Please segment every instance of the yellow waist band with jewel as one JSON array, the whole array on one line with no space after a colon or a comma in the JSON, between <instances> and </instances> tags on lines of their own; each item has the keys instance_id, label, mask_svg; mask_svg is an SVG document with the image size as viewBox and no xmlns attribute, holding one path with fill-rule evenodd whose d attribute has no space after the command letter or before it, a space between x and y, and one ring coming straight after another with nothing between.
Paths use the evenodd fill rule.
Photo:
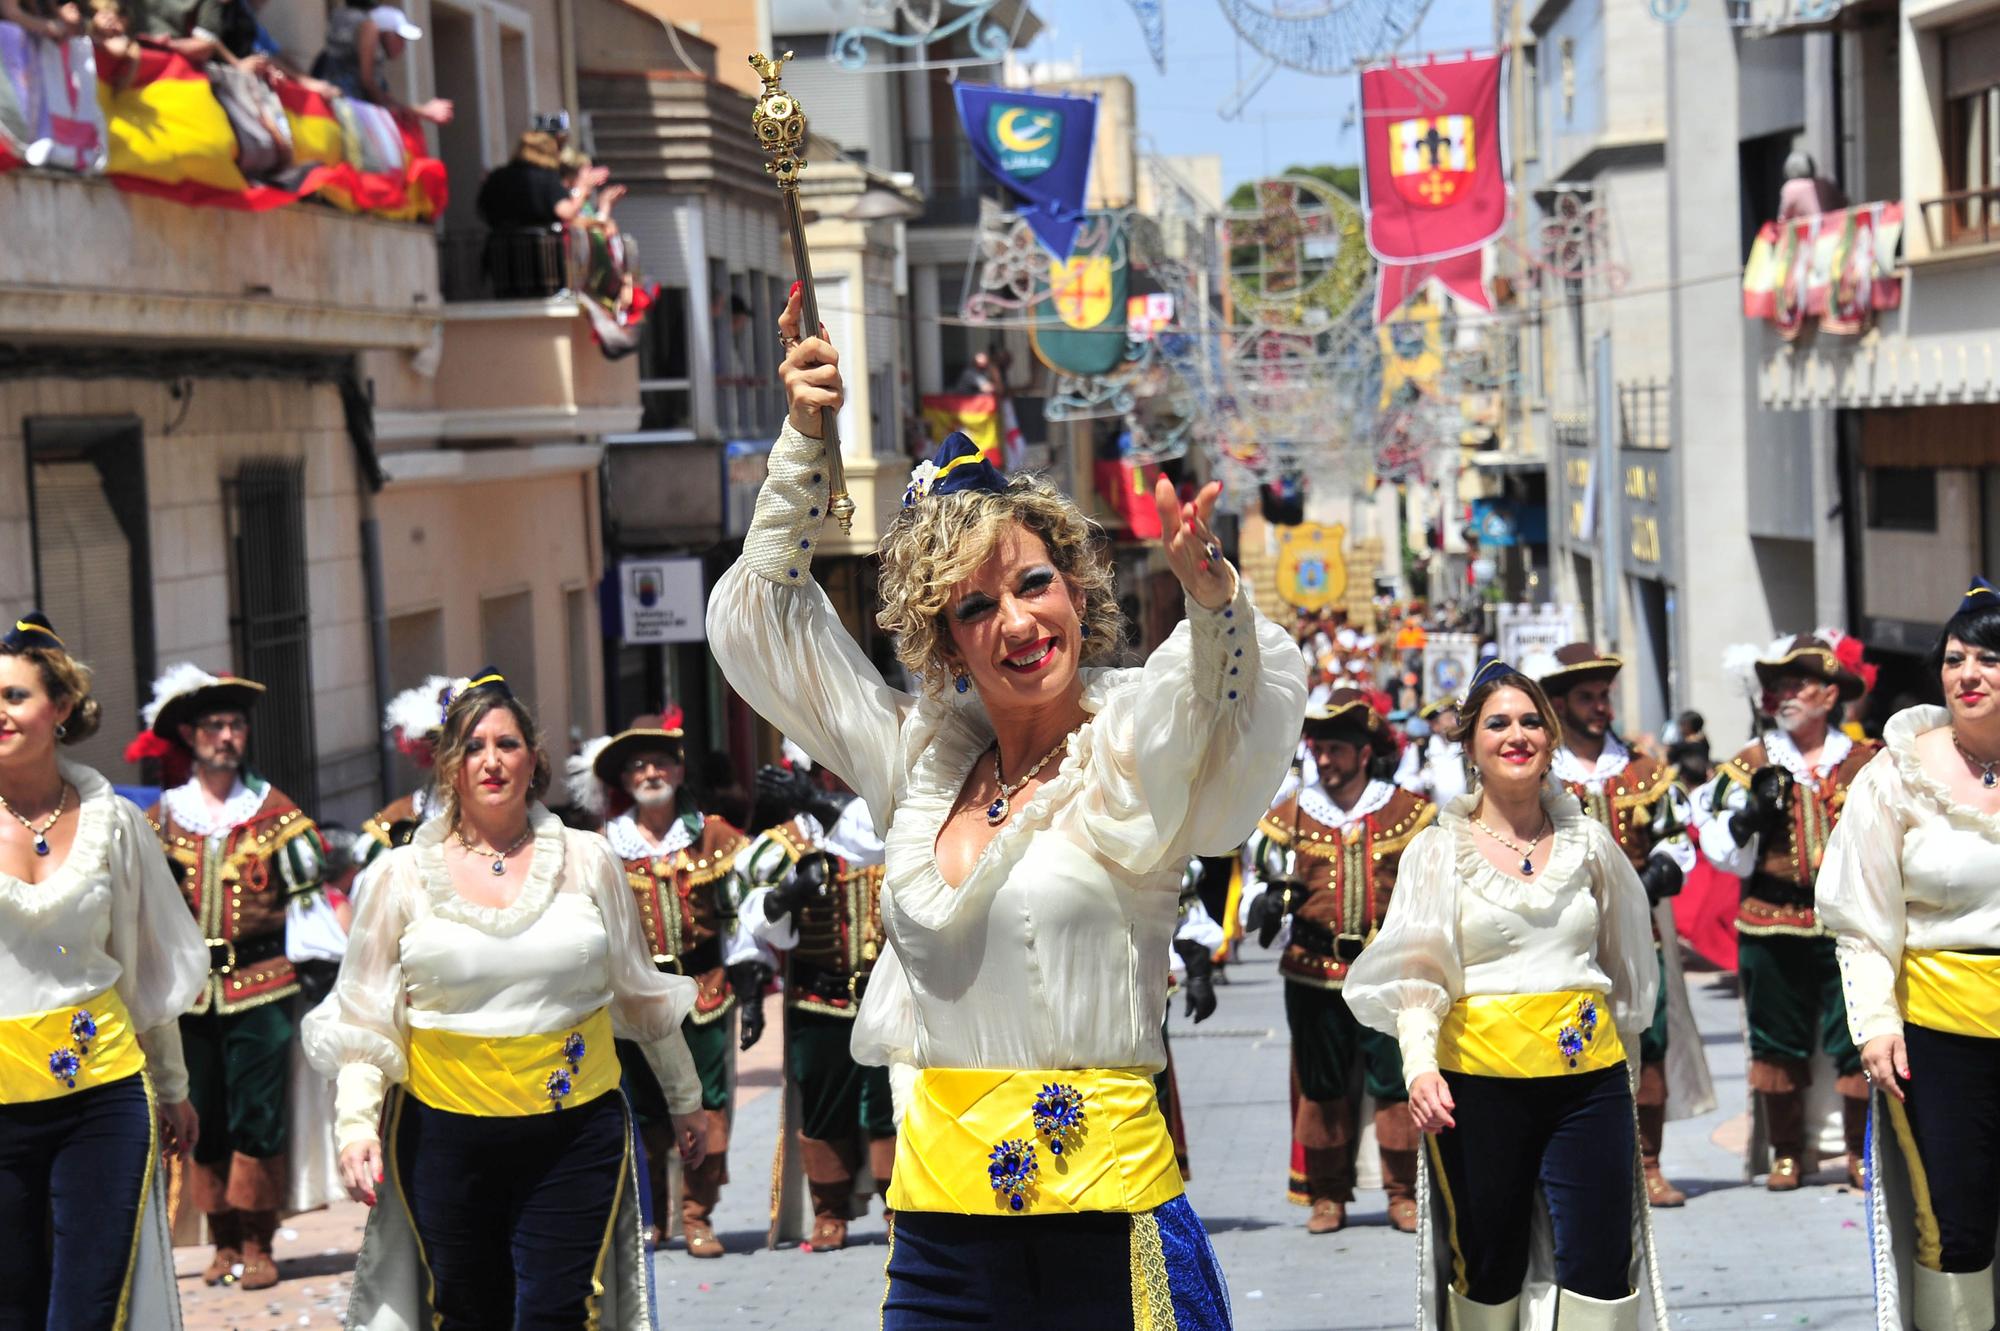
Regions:
<instances>
[{"instance_id":1,"label":"yellow waist band with jewel","mask_svg":"<svg viewBox=\"0 0 2000 1331\"><path fill-rule=\"evenodd\" d=\"M1914 949L1904 951L1897 989L1901 1008L1907 1022L1928 1029L1983 1038L2000 1038L2000 954Z\"/></svg>"},{"instance_id":2,"label":"yellow waist band with jewel","mask_svg":"<svg viewBox=\"0 0 2000 1331\"><path fill-rule=\"evenodd\" d=\"M899 1134L888 1203L895 1210L1000 1216L1149 1211L1183 1194L1183 1185L1166 1121L1157 1104L1152 1076L1131 1070L1016 1071L960 1069L920 1070Z\"/></svg>"},{"instance_id":3,"label":"yellow waist band with jewel","mask_svg":"<svg viewBox=\"0 0 2000 1331\"><path fill-rule=\"evenodd\" d=\"M109 990L83 1003L23 1017L0 1019L0 1103L15 1104L43 1101L124 1079L143 1070L146 1062L128 1011L115 990Z\"/></svg>"},{"instance_id":4,"label":"yellow waist band with jewel","mask_svg":"<svg viewBox=\"0 0 2000 1331\"><path fill-rule=\"evenodd\" d=\"M409 1032L407 1090L421 1102L438 1110L484 1117L524 1117L582 1105L618 1087L620 1069L608 1009L598 1009L573 1027L527 1036L488 1036L415 1028Z\"/></svg>"},{"instance_id":5,"label":"yellow waist band with jewel","mask_svg":"<svg viewBox=\"0 0 2000 1331\"><path fill-rule=\"evenodd\" d=\"M1476 995L1459 999L1441 1025L1437 1048L1440 1068L1466 1074L1518 1078L1540 1078L1573 1075L1619 1065L1626 1057L1607 999L1601 994L1584 990L1548 993Z\"/></svg>"}]
</instances>

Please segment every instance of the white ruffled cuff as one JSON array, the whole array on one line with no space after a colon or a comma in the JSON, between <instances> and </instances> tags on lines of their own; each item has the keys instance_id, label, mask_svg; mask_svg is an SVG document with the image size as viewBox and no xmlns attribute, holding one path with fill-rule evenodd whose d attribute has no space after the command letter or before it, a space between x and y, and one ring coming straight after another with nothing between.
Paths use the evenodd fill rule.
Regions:
<instances>
[{"instance_id":1,"label":"white ruffled cuff","mask_svg":"<svg viewBox=\"0 0 2000 1331\"><path fill-rule=\"evenodd\" d=\"M785 586L801 586L809 581L812 555L826 515L830 486L825 466L825 441L806 438L787 421L768 455L767 474L756 501L752 523L744 539L741 562L767 580Z\"/></svg>"},{"instance_id":2,"label":"white ruffled cuff","mask_svg":"<svg viewBox=\"0 0 2000 1331\"><path fill-rule=\"evenodd\" d=\"M380 1144L380 1117L386 1089L386 1079L383 1070L372 1063L350 1062L341 1066L336 1079L335 1100L335 1142L337 1152L343 1152L353 1144Z\"/></svg>"},{"instance_id":3,"label":"white ruffled cuff","mask_svg":"<svg viewBox=\"0 0 2000 1331\"><path fill-rule=\"evenodd\" d=\"M1248 696L1256 683L1255 617L1243 581L1232 566L1228 566L1235 587L1231 600L1220 609L1210 610L1190 597L1185 598L1185 613L1191 629L1189 672L1197 696L1226 705Z\"/></svg>"},{"instance_id":4,"label":"white ruffled cuff","mask_svg":"<svg viewBox=\"0 0 2000 1331\"><path fill-rule=\"evenodd\" d=\"M1420 1075L1438 1072L1437 1039L1441 1023L1437 1013L1422 1007L1406 1007L1396 1015L1397 1036L1401 1053L1406 1087L1412 1086Z\"/></svg>"},{"instance_id":5,"label":"white ruffled cuff","mask_svg":"<svg viewBox=\"0 0 2000 1331\"><path fill-rule=\"evenodd\" d=\"M163 1104L173 1104L187 1100L189 1095L189 1079L185 1064L178 1021L172 1020L139 1033L137 1038L145 1057L147 1070L158 1100Z\"/></svg>"}]
</instances>

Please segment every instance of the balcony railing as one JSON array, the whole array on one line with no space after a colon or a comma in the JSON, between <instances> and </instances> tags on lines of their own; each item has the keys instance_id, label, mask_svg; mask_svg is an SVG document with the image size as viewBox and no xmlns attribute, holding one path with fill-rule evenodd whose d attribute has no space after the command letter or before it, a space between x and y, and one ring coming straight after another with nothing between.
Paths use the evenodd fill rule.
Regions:
<instances>
[{"instance_id":1,"label":"balcony railing","mask_svg":"<svg viewBox=\"0 0 2000 1331\"><path fill-rule=\"evenodd\" d=\"M970 225L978 221L982 196L999 196L999 187L984 176L975 157L962 139L935 140L915 137L908 140L910 166L917 187L927 199L922 222L931 225Z\"/></svg>"},{"instance_id":2,"label":"balcony railing","mask_svg":"<svg viewBox=\"0 0 2000 1331\"><path fill-rule=\"evenodd\" d=\"M544 300L573 288L569 256L562 232L552 229L490 231L477 228L447 232L438 240L440 285L444 301Z\"/></svg>"},{"instance_id":3,"label":"balcony railing","mask_svg":"<svg viewBox=\"0 0 2000 1331\"><path fill-rule=\"evenodd\" d=\"M1990 244L2000 237L2000 185L1978 189L1957 191L1920 203L1930 247L1934 252L1954 248Z\"/></svg>"},{"instance_id":4,"label":"balcony railing","mask_svg":"<svg viewBox=\"0 0 2000 1331\"><path fill-rule=\"evenodd\" d=\"M1627 381L1616 384L1620 427L1619 444L1625 448L1666 449L1671 441L1671 382L1649 380L1643 382Z\"/></svg>"}]
</instances>

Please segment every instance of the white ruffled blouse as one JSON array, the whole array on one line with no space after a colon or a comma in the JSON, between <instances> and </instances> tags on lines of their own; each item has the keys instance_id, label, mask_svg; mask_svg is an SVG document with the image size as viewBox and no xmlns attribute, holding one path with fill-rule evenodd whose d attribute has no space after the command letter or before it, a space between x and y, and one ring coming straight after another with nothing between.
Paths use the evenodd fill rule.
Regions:
<instances>
[{"instance_id":1,"label":"white ruffled blouse","mask_svg":"<svg viewBox=\"0 0 2000 1331\"><path fill-rule=\"evenodd\" d=\"M0 873L0 1019L82 1005L114 988L131 1015L159 1099L171 1103L187 1099L187 1081L176 1020L197 998L210 970L203 938L145 815L92 769L61 761L59 774L78 791L77 824L69 853L49 879L33 884Z\"/></svg>"},{"instance_id":2,"label":"white ruffled blouse","mask_svg":"<svg viewBox=\"0 0 2000 1331\"><path fill-rule=\"evenodd\" d=\"M917 698L890 687L846 631L804 564L819 529L817 496L806 477L817 445L788 428L777 446L745 552L711 593L707 621L710 645L727 680L757 712L857 791L886 832L883 921L890 944L873 971L852 1036L852 1052L861 1063L955 1068L1160 1070L1165 1062L1161 1031L1180 884L1189 854L1233 854L1264 814L1297 745L1306 695L1303 663L1287 632L1259 616L1241 592L1221 611L1187 603L1187 618L1140 668L1082 670L1085 723L1074 735L1057 772L1015 811L956 889L937 870L934 845L968 776L993 743L994 731L975 694Z\"/></svg>"},{"instance_id":3,"label":"white ruffled blouse","mask_svg":"<svg viewBox=\"0 0 2000 1331\"><path fill-rule=\"evenodd\" d=\"M602 836L568 829L539 804L529 810L533 836L529 871L515 900L504 908L468 903L453 887L444 859L445 819L429 819L408 844L387 853L385 868L358 908L336 987L301 1026L305 1052L317 1070L337 1078L336 1137L340 1148L375 1139L386 1082L407 1079L407 1034L412 1028L497 1037L540 1034L572 1025L608 1006L616 1035L641 1044L675 1114L698 1109L701 1088L679 1028L696 997L696 981L656 970L642 941L636 907L620 863Z\"/></svg>"},{"instance_id":4,"label":"white ruffled blouse","mask_svg":"<svg viewBox=\"0 0 2000 1331\"><path fill-rule=\"evenodd\" d=\"M1479 852L1470 818L1481 796L1475 791L1452 800L1404 851L1390 905L1380 932L1349 970L1342 993L1357 1021L1399 1039L1407 1084L1438 1068L1436 1045L1440 1025L1457 1000L1473 995L1594 991L1607 994L1622 1038L1629 1049L1652 1020L1660 981L1645 888L1608 830L1583 812L1567 793L1545 783L1541 801L1553 824L1550 859L1531 879L1501 871Z\"/></svg>"},{"instance_id":5,"label":"white ruffled blouse","mask_svg":"<svg viewBox=\"0 0 2000 1331\"><path fill-rule=\"evenodd\" d=\"M2000 949L2000 818L1963 805L1922 768L1915 746L1920 735L1949 723L1949 712L1937 706L1917 706L1898 712L1884 728L1885 750L1868 763L1848 789L1842 817L1830 839L1815 886L1818 920L1834 933L1843 975L1850 1033L1858 1046L1880 1035L1902 1033L1904 1024L1895 989L1905 949L1979 951Z\"/></svg>"}]
</instances>

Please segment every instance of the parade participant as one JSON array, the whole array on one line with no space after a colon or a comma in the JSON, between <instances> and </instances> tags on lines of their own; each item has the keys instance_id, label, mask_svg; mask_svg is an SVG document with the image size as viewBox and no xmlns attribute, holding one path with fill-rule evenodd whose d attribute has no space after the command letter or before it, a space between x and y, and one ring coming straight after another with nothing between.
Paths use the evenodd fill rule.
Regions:
<instances>
[{"instance_id":1,"label":"parade participant","mask_svg":"<svg viewBox=\"0 0 2000 1331\"><path fill-rule=\"evenodd\" d=\"M1451 803L1404 851L1398 887L1379 936L1349 971L1344 996L1358 1021L1399 1039L1415 1124L1430 1136L1427 1175L1433 1225L1420 1236L1420 1327L1475 1331L1558 1326L1564 1331L1637 1331L1649 1300L1653 1327L1668 1326L1643 1191L1637 1187L1637 1146L1625 1051L1626 1033L1645 1029L1655 1008L1658 976L1644 887L1609 831L1547 777L1562 734L1550 704L1532 680L1496 658L1474 675L1455 734L1475 768L1475 789Z\"/></svg>"},{"instance_id":2,"label":"parade participant","mask_svg":"<svg viewBox=\"0 0 2000 1331\"><path fill-rule=\"evenodd\" d=\"M0 637L0 812L0 1027L0 1273L0 1324L12 1327L164 1327L180 1325L160 1152L182 1155L199 1139L176 1019L199 995L209 970L206 950L142 815L96 771L59 758L57 747L89 739L101 721L88 669L71 657L46 616L31 611Z\"/></svg>"},{"instance_id":3,"label":"parade participant","mask_svg":"<svg viewBox=\"0 0 2000 1331\"><path fill-rule=\"evenodd\" d=\"M683 1171L680 1222L688 1253L696 1258L719 1258L726 1250L714 1233L711 1216L727 1177L727 1153L734 1093L738 995L727 969L729 943L736 930L740 886L735 865L745 842L742 833L725 819L706 815L687 798L685 740L682 709L674 706L661 715L641 717L616 736L592 741L570 765L572 795L582 806L609 818L603 832L622 863L654 964L663 972L694 978L699 991L687 1014L683 1034L700 1075L707 1125L703 1163ZM632 1103L646 1149L656 1243L668 1235L670 1131L662 1093L638 1047L620 1047L625 1092ZM736 980L751 984L751 975L739 970Z\"/></svg>"},{"instance_id":4,"label":"parade participant","mask_svg":"<svg viewBox=\"0 0 2000 1331\"><path fill-rule=\"evenodd\" d=\"M698 1079L679 1029L697 991L692 979L661 974L649 963L623 867L598 835L568 829L540 803L551 773L532 715L490 667L453 693L435 749L440 815L423 822L410 844L392 851L360 906L335 992L306 1019L304 1037L313 1065L336 1082L340 1168L351 1196L371 1206L345 1325L367 1331L424 1326L446 1331L597 1326L634 1331L653 1326L628 1113L619 1086L613 1035L636 1041L664 1088L683 1157L698 1162L704 1143Z\"/></svg>"},{"instance_id":5,"label":"parade participant","mask_svg":"<svg viewBox=\"0 0 2000 1331\"><path fill-rule=\"evenodd\" d=\"M181 1025L192 1099L202 1125L187 1183L191 1205L205 1216L215 1254L201 1277L210 1286L236 1281L246 1290L268 1289L280 1280L271 1245L288 1193L287 1154L291 1132L288 1082L295 1028L292 998L300 992L297 973L286 952L288 912L307 906L322 882L322 857L315 825L292 799L249 769L250 715L266 686L180 662L157 679L142 718L153 737L192 761L192 777L167 791L149 813L209 950L211 977Z\"/></svg>"},{"instance_id":6,"label":"parade participant","mask_svg":"<svg viewBox=\"0 0 2000 1331\"><path fill-rule=\"evenodd\" d=\"M1304 732L1317 777L1269 812L1250 841L1250 863L1257 882L1246 889L1245 924L1267 949L1289 918L1289 937L1280 961L1292 1048L1293 1148L1288 1198L1311 1209L1305 1228L1316 1235L1340 1230L1354 1196L1359 1139L1357 1091L1375 1103L1374 1124L1391 1225L1407 1233L1417 1229L1416 1154L1420 1141L1406 1106L1403 1072L1394 1038L1359 1027L1340 994L1350 966L1377 932L1391 899L1400 860L1411 839L1435 818L1436 808L1420 796L1370 776L1370 764L1391 745L1383 719L1355 689L1337 689L1305 715Z\"/></svg>"},{"instance_id":7,"label":"parade participant","mask_svg":"<svg viewBox=\"0 0 2000 1331\"><path fill-rule=\"evenodd\" d=\"M1209 914L1199 892L1205 869L1201 858L1191 857L1183 874L1177 926L1171 944L1168 1008L1178 992L1184 999L1184 1015L1195 1025L1213 1016L1219 1002L1215 990L1216 956L1227 944L1225 929ZM1161 1037L1166 1066L1154 1078L1155 1090L1173 1142L1176 1160L1184 1183L1192 1178L1191 1150L1182 1111L1173 1051L1164 1020Z\"/></svg>"},{"instance_id":8,"label":"parade participant","mask_svg":"<svg viewBox=\"0 0 2000 1331\"><path fill-rule=\"evenodd\" d=\"M1639 1038L1640 1064L1636 1095L1640 1148L1649 1203L1662 1208L1684 1206L1687 1196L1664 1176L1659 1161L1670 1104L1681 1120L1710 1112L1716 1102L1685 985L1676 935L1670 899L1679 893L1685 875L1695 868L1698 854L1690 835L1691 806L1672 769L1648 755L1631 752L1613 731L1613 685L1624 662L1586 642L1560 647L1538 681L1554 707L1563 738L1553 757L1553 777L1575 796L1586 813L1607 828L1636 869L1652 906L1661 982L1655 1013Z\"/></svg>"},{"instance_id":9,"label":"parade participant","mask_svg":"<svg viewBox=\"0 0 2000 1331\"><path fill-rule=\"evenodd\" d=\"M746 894L739 914L745 932L756 944L782 954L785 1105L773 1174L772 1243L793 1236L784 1195L794 1156L810 1196L813 1220L808 1242L815 1253L844 1248L863 1147L877 1187L886 1194L895 1158L895 1123L887 1069L856 1064L850 1046L859 1001L884 944L879 903L883 873L880 856L842 844L829 834L860 801L839 801L795 768L786 774L770 767L758 772L759 797L791 816L763 832L739 858ZM742 989L745 1018L761 1029L762 983L770 974L754 950L734 948L731 967L748 971ZM746 1024L745 1047L754 1041Z\"/></svg>"},{"instance_id":10,"label":"parade participant","mask_svg":"<svg viewBox=\"0 0 2000 1331\"><path fill-rule=\"evenodd\" d=\"M1421 745L1413 743L1407 747L1405 769L1399 771L1397 783L1441 807L1465 792L1467 783L1463 750L1449 738L1457 723L1455 700L1448 697L1434 700L1419 709L1416 717L1430 728Z\"/></svg>"},{"instance_id":11,"label":"parade participant","mask_svg":"<svg viewBox=\"0 0 2000 1331\"><path fill-rule=\"evenodd\" d=\"M1947 707L1919 706L1896 713L1885 729L1886 752L1871 760L1848 790L1844 816L1830 839L1816 885L1817 918L1832 932L1845 984L1847 1019L1874 1091L1867 1171L1878 1326L1933 1331L1991 1331L1996 1321L1996 1236L2000 1228L2000 901L1992 886L2000 880L2000 592L1977 578L1945 628L1929 663L1940 679Z\"/></svg>"},{"instance_id":12,"label":"parade participant","mask_svg":"<svg viewBox=\"0 0 2000 1331\"><path fill-rule=\"evenodd\" d=\"M1297 738L1305 693L1302 663L1288 634L1260 617L1208 528L1219 486L1182 505L1164 479L1156 491L1164 558L1187 593L1187 618L1139 669L1084 669L1117 651L1120 624L1107 549L1077 505L1039 477L1003 478L960 433L917 469L882 547L880 621L922 694L894 690L849 636L810 568L829 498L820 419L841 403L840 373L824 337L790 344L782 374L791 404L741 557L716 586L708 605L708 639L726 678L748 703L858 792L887 831L882 919L889 942L870 979L852 1041L858 1062L887 1065L906 1095L890 1201L893 1208L883 1327L1062 1325L1228 1327L1228 1297L1208 1239L1187 1202L1151 1077L1159 1071L1169 945L1186 857L1234 851L1269 804ZM797 297L786 307L787 335L797 332Z\"/></svg>"},{"instance_id":13,"label":"parade participant","mask_svg":"<svg viewBox=\"0 0 2000 1331\"><path fill-rule=\"evenodd\" d=\"M395 695L384 711L384 730L400 751L427 775L433 769L435 744L452 681L440 676L431 676L419 685ZM435 809L436 797L427 777L423 786L395 800L362 824L362 834L356 841L354 865L358 877L389 850L409 843L424 819ZM355 890L357 898L365 886Z\"/></svg>"},{"instance_id":14,"label":"parade participant","mask_svg":"<svg viewBox=\"0 0 2000 1331\"><path fill-rule=\"evenodd\" d=\"M1812 1165L1805 1092L1816 1050L1830 1059L1841 1099L1851 1185L1860 1187L1868 1102L1860 1055L1849 1035L1834 944L1814 913L1813 882L1852 783L1880 747L1878 741L1853 741L1830 723L1838 705L1861 695L1864 682L1839 662L1833 649L1816 636L1799 635L1780 653L1754 663L1766 713L1778 725L1737 753L1693 798L1700 848L1717 868L1744 880L1737 922L1739 971L1749 1032L1749 1087L1753 1095L1752 1170L1760 1142L1769 1144L1769 1191L1795 1191Z\"/></svg>"}]
</instances>

